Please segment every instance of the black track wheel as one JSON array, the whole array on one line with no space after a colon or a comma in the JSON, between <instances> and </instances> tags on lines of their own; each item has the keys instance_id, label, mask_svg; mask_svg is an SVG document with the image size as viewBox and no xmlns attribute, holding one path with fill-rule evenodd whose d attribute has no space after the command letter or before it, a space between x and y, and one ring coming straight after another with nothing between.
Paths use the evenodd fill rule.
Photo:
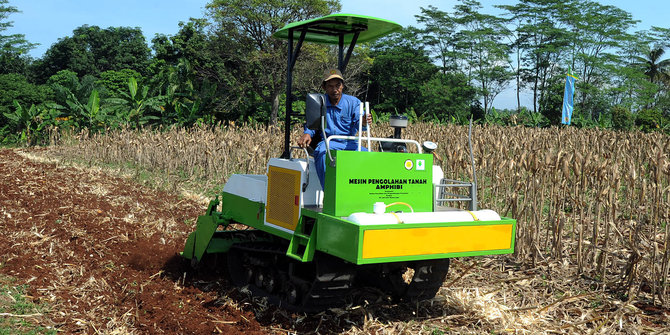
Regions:
<instances>
[{"instance_id":1,"label":"black track wheel","mask_svg":"<svg viewBox=\"0 0 670 335\"><path fill-rule=\"evenodd\" d=\"M303 302L303 307L307 310L317 310L332 306L341 305L349 296L355 274L354 266L330 255L318 253L314 260L316 268L315 277L308 292L305 296Z\"/></svg>"},{"instance_id":2,"label":"black track wheel","mask_svg":"<svg viewBox=\"0 0 670 335\"><path fill-rule=\"evenodd\" d=\"M414 264L410 267L414 268L414 275L402 299L412 301L432 299L437 293L443 284L449 269L449 259L439 259L437 260L427 260L414 262Z\"/></svg>"},{"instance_id":3,"label":"black track wheel","mask_svg":"<svg viewBox=\"0 0 670 335\"><path fill-rule=\"evenodd\" d=\"M241 287L249 284L253 278L253 272L252 268L247 265L245 267L244 256L244 251L239 250L235 248L231 248L227 253L227 258L228 274L230 278L232 283L236 286Z\"/></svg>"},{"instance_id":4,"label":"black track wheel","mask_svg":"<svg viewBox=\"0 0 670 335\"><path fill-rule=\"evenodd\" d=\"M408 269L406 266L396 266L394 267L385 269L381 272L381 276L380 281L376 284L385 292L391 295L394 301L400 300L404 297L408 289L409 285L405 280L403 276Z\"/></svg>"}]
</instances>

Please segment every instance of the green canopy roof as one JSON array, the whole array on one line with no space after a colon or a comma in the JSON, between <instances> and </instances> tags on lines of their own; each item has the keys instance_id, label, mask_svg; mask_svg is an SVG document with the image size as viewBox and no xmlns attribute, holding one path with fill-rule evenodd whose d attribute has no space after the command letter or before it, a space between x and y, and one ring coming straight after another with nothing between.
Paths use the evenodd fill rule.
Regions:
<instances>
[{"instance_id":1,"label":"green canopy roof","mask_svg":"<svg viewBox=\"0 0 670 335\"><path fill-rule=\"evenodd\" d=\"M307 28L307 32L305 37L305 41L329 44L339 44L339 35L344 34L344 43L350 43L355 32L361 32L356 42L363 42L376 39L393 32L400 30L403 26L391 21L362 15L342 14L333 14L314 19L296 22L288 24L274 33L275 38L289 39L289 30L295 29L294 38L298 38L302 30Z\"/></svg>"}]
</instances>

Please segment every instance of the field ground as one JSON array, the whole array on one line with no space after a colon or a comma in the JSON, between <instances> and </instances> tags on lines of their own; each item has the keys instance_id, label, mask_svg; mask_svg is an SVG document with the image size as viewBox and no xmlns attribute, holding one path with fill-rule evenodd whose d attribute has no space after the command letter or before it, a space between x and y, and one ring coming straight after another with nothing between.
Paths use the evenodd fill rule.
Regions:
<instances>
[{"instance_id":1,"label":"field ground","mask_svg":"<svg viewBox=\"0 0 670 335\"><path fill-rule=\"evenodd\" d=\"M220 276L193 273L178 256L188 233L193 230L196 217L204 211L206 204L201 198L155 190L126 177L99 169L67 166L48 158L48 149L0 149L0 269L0 333L5 333L200 334L216 333L235 334L341 333L358 334L545 334L667 334L670 311L659 302L655 305L640 293L636 301L623 301L619 292L595 279L577 275L576 267L568 263L539 261L535 267L515 263L513 256L454 259L451 272L435 300L414 304L391 304L374 292L357 292L351 305L313 315L295 314L266 304L232 287Z\"/></svg>"}]
</instances>

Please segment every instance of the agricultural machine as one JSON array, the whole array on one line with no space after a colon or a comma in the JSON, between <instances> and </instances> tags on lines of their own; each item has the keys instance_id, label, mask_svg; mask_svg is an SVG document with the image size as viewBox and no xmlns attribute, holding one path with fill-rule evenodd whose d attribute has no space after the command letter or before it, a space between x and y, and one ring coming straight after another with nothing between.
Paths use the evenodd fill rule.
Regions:
<instances>
[{"instance_id":1,"label":"agricultural machine","mask_svg":"<svg viewBox=\"0 0 670 335\"><path fill-rule=\"evenodd\" d=\"M470 182L445 179L442 169L434 163L435 143L401 139L401 129L407 126L407 118L391 118L394 135L388 138L365 136L361 132L355 137L332 136L325 139L327 144L336 137L366 143L370 151L328 151L324 189L320 185L312 157L294 158L292 152L306 149L290 146L291 116L302 115L307 124L325 136L323 94L309 94L304 114L293 113L291 99L287 99L284 151L280 158L270 158L265 175L235 174L230 177L221 194L211 201L204 215L198 217L196 230L188 237L182 256L196 266L209 257L223 256L231 281L238 286L246 286L255 294L267 297L276 304L301 310L319 310L342 302L356 285L373 286L397 299L412 301L433 298L443 284L449 268L449 258L457 257L513 253L516 220L499 216L494 210L477 210L476 181ZM319 18L289 24L275 33L274 37L288 39L287 97L292 97L292 71L304 41L339 45L338 69L344 72L356 43L372 40L400 29L400 25L390 21L359 15L334 14ZM467 210L449 206L454 201L461 201Z\"/></svg>"}]
</instances>

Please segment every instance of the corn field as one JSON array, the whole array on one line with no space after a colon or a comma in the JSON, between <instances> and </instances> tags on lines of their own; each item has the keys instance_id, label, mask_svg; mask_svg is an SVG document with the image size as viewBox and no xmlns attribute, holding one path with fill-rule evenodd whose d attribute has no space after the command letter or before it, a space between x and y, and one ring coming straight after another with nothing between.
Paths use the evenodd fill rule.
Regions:
<instances>
[{"instance_id":1,"label":"corn field","mask_svg":"<svg viewBox=\"0 0 670 335\"><path fill-rule=\"evenodd\" d=\"M645 295L666 305L669 297L670 245L670 137L664 134L565 128L543 129L520 127L474 126L473 131L473 148L476 165L480 208L490 208L518 221L515 258L528 266L550 263L574 266L582 277L591 279L598 290L615 290L625 299ZM93 135L83 132L71 144L54 147L60 156L76 160L107 164L131 164L138 168L176 178L191 180L203 188L223 185L230 174L237 173L263 174L269 158L279 156L283 150L283 132L278 127L228 126L222 127L200 127L162 131L145 131L122 130ZM428 140L438 143L437 155L447 178L471 179L472 175L467 138L468 127L450 125L414 124L405 130L404 137L421 141ZM392 129L378 124L373 130L373 136L384 137L392 133ZM296 126L292 138L297 139L300 129Z\"/></svg>"}]
</instances>

